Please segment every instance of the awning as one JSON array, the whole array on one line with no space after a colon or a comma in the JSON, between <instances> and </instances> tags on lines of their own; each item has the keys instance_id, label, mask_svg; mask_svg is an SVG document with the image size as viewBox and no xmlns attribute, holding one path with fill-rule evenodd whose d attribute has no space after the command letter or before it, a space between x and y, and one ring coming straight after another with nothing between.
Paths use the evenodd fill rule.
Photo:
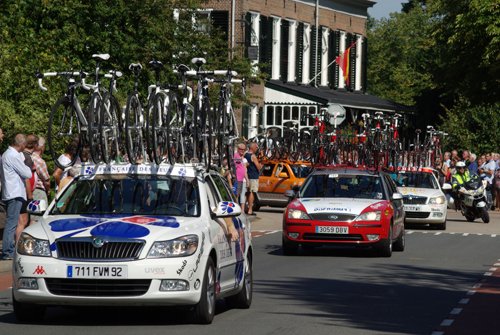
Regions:
<instances>
[{"instance_id":1,"label":"awning","mask_svg":"<svg viewBox=\"0 0 500 335\"><path fill-rule=\"evenodd\" d=\"M360 92L350 92L343 90L335 90L325 87L315 87L290 83L285 83L275 80L271 80L265 82L264 104L275 104L279 103L288 104L303 104L307 102L316 103L321 105L338 104L344 107L360 109L373 110L391 112L406 112L410 113L415 112L415 108L399 104L392 101L382 99L378 97Z\"/></svg>"}]
</instances>

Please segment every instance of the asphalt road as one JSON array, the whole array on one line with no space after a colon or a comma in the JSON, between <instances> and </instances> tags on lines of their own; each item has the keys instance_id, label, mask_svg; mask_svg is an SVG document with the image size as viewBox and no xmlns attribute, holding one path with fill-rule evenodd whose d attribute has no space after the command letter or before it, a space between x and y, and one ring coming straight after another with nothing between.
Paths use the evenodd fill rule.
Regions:
<instances>
[{"instance_id":1,"label":"asphalt road","mask_svg":"<svg viewBox=\"0 0 500 335\"><path fill-rule=\"evenodd\" d=\"M17 325L13 315L9 288L0 291L0 334L114 334L118 335L139 334L185 334L191 332L206 334L347 334L499 334L498 307L500 303L500 234L500 212L494 213L489 224L467 222L454 212L450 212L447 231L430 230L424 227L413 227L407 230L407 246L405 252L395 252L391 258L374 257L369 251L344 250L325 248L300 253L293 257L283 256L281 250L281 214L279 209L263 209L252 221L254 236L254 299L250 310L228 309L222 300L217 306L217 314L211 326L191 325L185 311L154 308L115 309L97 308L76 309L50 308L44 325Z\"/></svg>"}]
</instances>

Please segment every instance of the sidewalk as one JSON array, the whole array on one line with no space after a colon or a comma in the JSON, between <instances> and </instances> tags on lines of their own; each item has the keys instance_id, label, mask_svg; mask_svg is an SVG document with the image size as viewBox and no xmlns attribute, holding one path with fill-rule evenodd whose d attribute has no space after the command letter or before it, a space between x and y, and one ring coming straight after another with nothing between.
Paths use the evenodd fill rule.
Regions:
<instances>
[{"instance_id":1,"label":"sidewalk","mask_svg":"<svg viewBox=\"0 0 500 335\"><path fill-rule=\"evenodd\" d=\"M5 273L11 273L12 267L12 260L0 260L0 275L4 274ZM0 229L0 249L2 249L2 243L3 229Z\"/></svg>"}]
</instances>

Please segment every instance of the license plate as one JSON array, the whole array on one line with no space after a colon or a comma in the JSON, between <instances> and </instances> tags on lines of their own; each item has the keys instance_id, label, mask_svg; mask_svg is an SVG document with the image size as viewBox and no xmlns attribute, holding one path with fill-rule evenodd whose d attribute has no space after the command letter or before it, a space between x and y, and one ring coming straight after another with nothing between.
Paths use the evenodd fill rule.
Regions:
<instances>
[{"instance_id":1,"label":"license plate","mask_svg":"<svg viewBox=\"0 0 500 335\"><path fill-rule=\"evenodd\" d=\"M67 265L67 278L127 278L128 274L127 270L127 266L108 266L86 265Z\"/></svg>"},{"instance_id":2,"label":"license plate","mask_svg":"<svg viewBox=\"0 0 500 335\"><path fill-rule=\"evenodd\" d=\"M348 234L348 227L344 226L317 226L316 229L316 233L323 233L342 234Z\"/></svg>"},{"instance_id":3,"label":"license plate","mask_svg":"<svg viewBox=\"0 0 500 335\"><path fill-rule=\"evenodd\" d=\"M405 211L420 211L420 208L417 206L412 206L404 205L403 207Z\"/></svg>"}]
</instances>

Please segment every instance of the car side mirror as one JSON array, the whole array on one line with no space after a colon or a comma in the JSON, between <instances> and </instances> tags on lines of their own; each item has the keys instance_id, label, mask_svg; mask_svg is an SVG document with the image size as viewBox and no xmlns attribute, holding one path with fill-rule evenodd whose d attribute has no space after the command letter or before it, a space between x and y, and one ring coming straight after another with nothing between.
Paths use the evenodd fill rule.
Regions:
<instances>
[{"instance_id":1,"label":"car side mirror","mask_svg":"<svg viewBox=\"0 0 500 335\"><path fill-rule=\"evenodd\" d=\"M285 196L289 198L295 198L297 196L297 192L296 191L292 189L293 190L286 190L284 193Z\"/></svg>"},{"instance_id":2,"label":"car side mirror","mask_svg":"<svg viewBox=\"0 0 500 335\"><path fill-rule=\"evenodd\" d=\"M450 191L452 188L451 184L448 183L444 183L442 187L442 190L445 191Z\"/></svg>"},{"instance_id":3,"label":"car side mirror","mask_svg":"<svg viewBox=\"0 0 500 335\"><path fill-rule=\"evenodd\" d=\"M278 177L280 178L284 178L284 179L288 178L288 174L285 172L280 172Z\"/></svg>"},{"instance_id":4,"label":"car side mirror","mask_svg":"<svg viewBox=\"0 0 500 335\"><path fill-rule=\"evenodd\" d=\"M393 193L392 198L394 200L403 200L403 195L400 193Z\"/></svg>"},{"instance_id":5,"label":"car side mirror","mask_svg":"<svg viewBox=\"0 0 500 335\"><path fill-rule=\"evenodd\" d=\"M220 218L238 216L242 213L240 205L238 203L230 201L222 201L218 203L216 208L212 212L214 216Z\"/></svg>"},{"instance_id":6,"label":"car side mirror","mask_svg":"<svg viewBox=\"0 0 500 335\"><path fill-rule=\"evenodd\" d=\"M44 214L47 208L47 203L46 201L42 199L43 200L34 200L29 202L27 206L27 212L32 215L40 216Z\"/></svg>"}]
</instances>

